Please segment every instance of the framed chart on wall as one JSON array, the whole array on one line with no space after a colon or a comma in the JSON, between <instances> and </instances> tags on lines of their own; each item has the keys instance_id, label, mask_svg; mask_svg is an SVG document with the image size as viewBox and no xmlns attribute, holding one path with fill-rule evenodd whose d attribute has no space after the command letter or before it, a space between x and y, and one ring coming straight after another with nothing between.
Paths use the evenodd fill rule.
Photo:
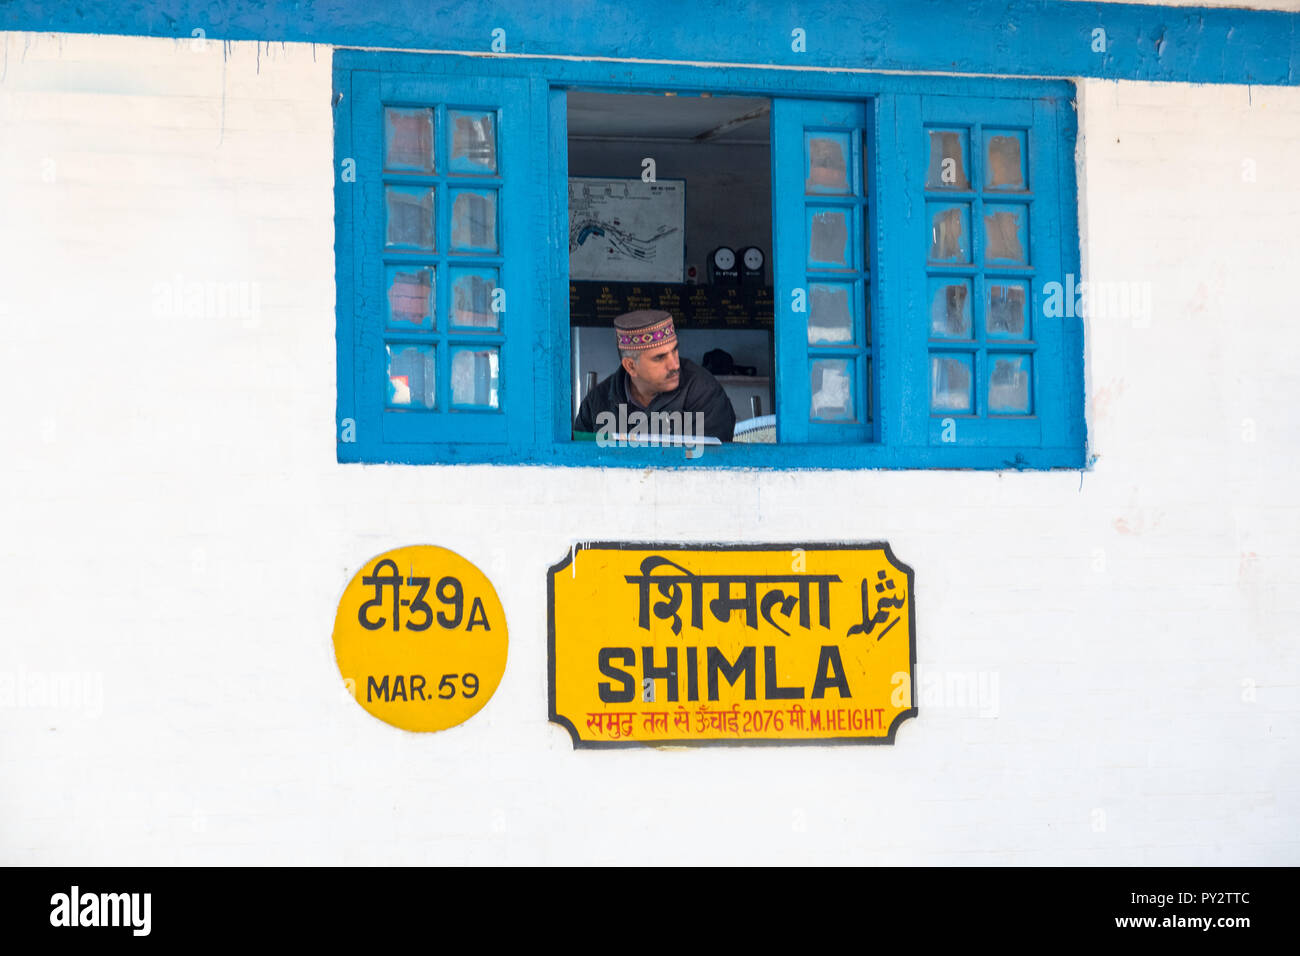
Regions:
<instances>
[{"instance_id":1,"label":"framed chart on wall","mask_svg":"<svg viewBox=\"0 0 1300 956\"><path fill-rule=\"evenodd\" d=\"M683 281L685 180L644 182L640 179L573 177L568 182L569 230L569 264L571 280L637 281L679 283Z\"/></svg>"}]
</instances>

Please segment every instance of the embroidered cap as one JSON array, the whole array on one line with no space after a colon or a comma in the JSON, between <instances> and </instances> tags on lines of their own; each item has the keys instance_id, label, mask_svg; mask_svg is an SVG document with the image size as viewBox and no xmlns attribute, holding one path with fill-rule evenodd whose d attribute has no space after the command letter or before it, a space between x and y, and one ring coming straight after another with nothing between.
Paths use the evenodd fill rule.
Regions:
<instances>
[{"instance_id":1,"label":"embroidered cap","mask_svg":"<svg viewBox=\"0 0 1300 956\"><path fill-rule=\"evenodd\" d=\"M614 321L618 342L618 349L622 351L639 351L658 347L675 341L676 337L672 315L668 311L656 310L640 310L617 316Z\"/></svg>"}]
</instances>

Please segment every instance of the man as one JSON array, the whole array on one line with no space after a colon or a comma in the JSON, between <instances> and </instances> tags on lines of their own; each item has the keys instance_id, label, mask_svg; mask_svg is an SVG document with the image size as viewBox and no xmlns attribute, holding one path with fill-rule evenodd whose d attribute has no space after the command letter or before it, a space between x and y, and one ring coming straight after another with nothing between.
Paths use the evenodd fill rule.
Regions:
<instances>
[{"instance_id":1,"label":"man","mask_svg":"<svg viewBox=\"0 0 1300 956\"><path fill-rule=\"evenodd\" d=\"M711 436L727 443L732 440L736 417L728 396L711 374L690 360L680 359L672 316L666 311L644 310L619 315L614 322L621 362L618 371L598 383L584 399L573 426L575 432L595 433L608 437L623 433L650 437L671 434L689 437Z\"/></svg>"}]
</instances>

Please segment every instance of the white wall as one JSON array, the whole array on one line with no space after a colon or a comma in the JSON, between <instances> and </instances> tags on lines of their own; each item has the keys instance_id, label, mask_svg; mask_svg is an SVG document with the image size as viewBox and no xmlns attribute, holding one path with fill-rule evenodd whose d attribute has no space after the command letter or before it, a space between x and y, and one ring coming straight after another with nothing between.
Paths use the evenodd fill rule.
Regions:
<instances>
[{"instance_id":1,"label":"white wall","mask_svg":"<svg viewBox=\"0 0 1300 956\"><path fill-rule=\"evenodd\" d=\"M1298 571L1295 271L1300 90L1086 81L1081 88L1081 202L1088 278L1151 283L1151 315L1091 319L1088 329L1088 420L1095 465L1085 473L725 473L339 466L335 460L330 52L324 47L239 44L200 51L166 40L7 34L0 83L0 391L5 420L0 492L0 862L56 864L260 862L729 862L1246 864L1300 862L1300 773L1296 768ZM803 541L886 539L915 570L921 717L903 725L895 747L575 752L565 731L546 722L545 571L576 539ZM329 636L339 594L362 561L392 546L431 542L459 551L492 577L509 618L511 662L494 700L467 725L435 735L407 735L369 717L343 694ZM177 279L257 290L256 315L187 314L156 293ZM944 699L943 682L965 677L985 692L975 707ZM58 675L78 677L61 703L32 697Z\"/></svg>"}]
</instances>

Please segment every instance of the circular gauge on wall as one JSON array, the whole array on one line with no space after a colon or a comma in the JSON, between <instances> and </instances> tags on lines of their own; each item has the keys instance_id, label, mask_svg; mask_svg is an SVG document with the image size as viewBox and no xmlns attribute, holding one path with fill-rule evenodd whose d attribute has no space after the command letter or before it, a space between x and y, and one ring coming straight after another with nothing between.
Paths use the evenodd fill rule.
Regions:
<instances>
[{"instance_id":1,"label":"circular gauge on wall","mask_svg":"<svg viewBox=\"0 0 1300 956\"><path fill-rule=\"evenodd\" d=\"M714 249L710 254L708 260L708 276L710 284L726 284L736 282L739 278L739 272L737 268L737 257L735 251L728 247L722 246Z\"/></svg>"}]
</instances>

